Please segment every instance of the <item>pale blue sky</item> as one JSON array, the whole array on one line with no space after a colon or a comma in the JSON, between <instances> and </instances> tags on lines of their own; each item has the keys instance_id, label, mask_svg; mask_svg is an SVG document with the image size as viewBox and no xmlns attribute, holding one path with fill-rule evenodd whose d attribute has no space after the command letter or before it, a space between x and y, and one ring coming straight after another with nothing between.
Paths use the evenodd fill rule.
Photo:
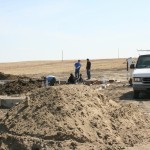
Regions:
<instances>
[{"instance_id":1,"label":"pale blue sky","mask_svg":"<svg viewBox=\"0 0 150 150\"><path fill-rule=\"evenodd\" d=\"M61 60L62 49L64 53L64 59L84 59L88 58L92 59L111 58L118 58L118 47L120 52L120 57L138 56L136 49L150 49L150 0L0 0L0 62L39 60Z\"/></svg>"}]
</instances>

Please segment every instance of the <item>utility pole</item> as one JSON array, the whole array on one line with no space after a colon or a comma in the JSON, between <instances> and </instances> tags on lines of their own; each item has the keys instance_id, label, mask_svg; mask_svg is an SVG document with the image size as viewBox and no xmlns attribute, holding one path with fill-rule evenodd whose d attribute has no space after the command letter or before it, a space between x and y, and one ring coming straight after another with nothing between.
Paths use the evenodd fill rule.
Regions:
<instances>
[{"instance_id":1,"label":"utility pole","mask_svg":"<svg viewBox=\"0 0 150 150\"><path fill-rule=\"evenodd\" d=\"M118 49L118 60L119 58L119 47Z\"/></svg>"},{"instance_id":2,"label":"utility pole","mask_svg":"<svg viewBox=\"0 0 150 150\"><path fill-rule=\"evenodd\" d=\"M63 49L62 51L62 63L63 61Z\"/></svg>"}]
</instances>

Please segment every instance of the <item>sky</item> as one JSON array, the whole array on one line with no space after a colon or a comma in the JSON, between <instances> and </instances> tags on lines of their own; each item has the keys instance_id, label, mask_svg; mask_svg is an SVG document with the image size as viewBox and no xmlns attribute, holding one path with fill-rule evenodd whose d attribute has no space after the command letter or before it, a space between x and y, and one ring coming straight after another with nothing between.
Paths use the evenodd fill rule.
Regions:
<instances>
[{"instance_id":1,"label":"sky","mask_svg":"<svg viewBox=\"0 0 150 150\"><path fill-rule=\"evenodd\" d=\"M62 60L62 50L63 52L63 59L87 59L85 58L95 59L118 58L118 51L119 53L119 58L138 57L137 49L150 49L150 7L150 0L0 0L0 62L32 61L33 60Z\"/></svg>"}]
</instances>

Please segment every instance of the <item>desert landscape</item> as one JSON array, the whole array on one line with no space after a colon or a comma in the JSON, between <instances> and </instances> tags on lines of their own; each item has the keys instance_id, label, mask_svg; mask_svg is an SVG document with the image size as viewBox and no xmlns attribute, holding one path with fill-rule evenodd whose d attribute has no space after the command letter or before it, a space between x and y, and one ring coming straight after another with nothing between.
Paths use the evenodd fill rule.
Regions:
<instances>
[{"instance_id":1,"label":"desert landscape","mask_svg":"<svg viewBox=\"0 0 150 150\"><path fill-rule=\"evenodd\" d=\"M150 144L150 96L143 93L142 92L139 99L134 99L132 87L128 83L126 67L126 59L103 59L99 60L91 60L92 66L90 84L72 84L70 85L64 84L47 87L43 86L42 77L48 75L54 75L58 81L66 81L68 78L70 73L74 73L74 64L77 60L51 61L16 62L10 63L0 63L0 81L7 81L6 83L0 84L0 96L23 96L27 98L9 109L5 108L0 108L0 148L4 150L66 150L71 149L84 150L116 150L120 149L133 150L149 150ZM81 60L81 72L85 81L86 81L86 60ZM99 81L97 83L93 81Z\"/></svg>"}]
</instances>

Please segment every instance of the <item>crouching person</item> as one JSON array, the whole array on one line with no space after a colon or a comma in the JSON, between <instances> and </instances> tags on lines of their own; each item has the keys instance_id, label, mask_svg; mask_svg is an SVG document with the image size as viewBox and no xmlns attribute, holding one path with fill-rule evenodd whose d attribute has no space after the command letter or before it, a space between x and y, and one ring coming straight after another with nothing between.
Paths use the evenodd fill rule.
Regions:
<instances>
[{"instance_id":1,"label":"crouching person","mask_svg":"<svg viewBox=\"0 0 150 150\"><path fill-rule=\"evenodd\" d=\"M44 85L46 86L50 85L48 86L54 86L54 85L56 82L56 77L51 75L47 75L49 76L44 77Z\"/></svg>"},{"instance_id":2,"label":"crouching person","mask_svg":"<svg viewBox=\"0 0 150 150\"><path fill-rule=\"evenodd\" d=\"M82 77L82 74L80 74L78 81L79 83L83 83L84 81Z\"/></svg>"},{"instance_id":3,"label":"crouching person","mask_svg":"<svg viewBox=\"0 0 150 150\"><path fill-rule=\"evenodd\" d=\"M71 84L75 84L76 83L76 79L72 73L71 73L68 79L68 82L66 83Z\"/></svg>"}]
</instances>

